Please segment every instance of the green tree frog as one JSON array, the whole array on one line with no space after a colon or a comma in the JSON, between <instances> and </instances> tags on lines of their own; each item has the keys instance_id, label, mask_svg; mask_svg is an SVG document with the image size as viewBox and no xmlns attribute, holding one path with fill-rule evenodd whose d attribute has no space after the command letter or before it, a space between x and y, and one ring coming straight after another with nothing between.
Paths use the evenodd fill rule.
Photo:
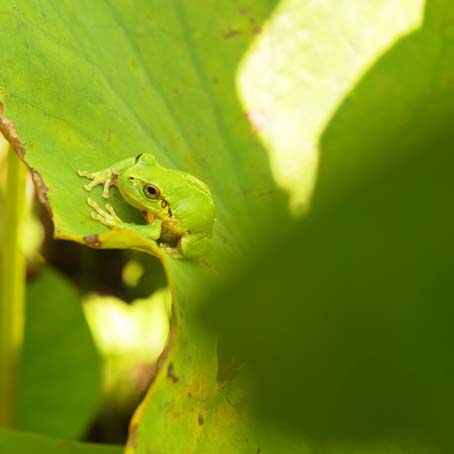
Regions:
<instances>
[{"instance_id":1,"label":"green tree frog","mask_svg":"<svg viewBox=\"0 0 454 454\"><path fill-rule=\"evenodd\" d=\"M126 202L141 211L145 219L145 225L124 222L118 216L110 204L106 204L105 210L88 197L88 203L94 210L91 214L92 218L114 229L126 229L152 239L178 257L195 258L205 255L209 247L215 218L214 202L208 186L192 175L178 170L170 169L160 165L152 154L144 153L134 158L128 158L98 172L77 171L80 176L93 180L83 187L89 191L99 184L103 184L103 197L108 199L110 186L116 186Z\"/></svg>"}]
</instances>

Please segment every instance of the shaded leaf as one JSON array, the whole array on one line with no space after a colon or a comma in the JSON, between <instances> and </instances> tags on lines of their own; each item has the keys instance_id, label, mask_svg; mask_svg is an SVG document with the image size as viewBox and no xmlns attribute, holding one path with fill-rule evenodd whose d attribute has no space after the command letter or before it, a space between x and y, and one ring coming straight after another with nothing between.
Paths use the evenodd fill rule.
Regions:
<instances>
[{"instance_id":1,"label":"shaded leaf","mask_svg":"<svg viewBox=\"0 0 454 454\"><path fill-rule=\"evenodd\" d=\"M24 433L16 431L11 431L0 428L0 448L1 452L12 454L22 454L26 453L41 454L119 454L123 452L122 447L80 443L72 441L58 440L38 435Z\"/></svg>"},{"instance_id":2,"label":"shaded leaf","mask_svg":"<svg viewBox=\"0 0 454 454\"><path fill-rule=\"evenodd\" d=\"M453 190L454 90L451 79L454 69L454 44L450 36L454 8L449 1L427 1L423 27L401 40L377 61L347 97L325 130L321 143L321 165L311 211L305 220L291 225L285 238L281 235L266 255L260 255L228 285L229 292L218 288L218 297L205 309L210 325L221 333L227 350L251 364L252 380L256 390L256 411L265 419L283 424L315 440L339 439L368 440L396 437L429 440L452 452L452 385L454 378L451 363L453 314L451 305L453 257L452 235L454 220L451 210Z\"/></svg>"},{"instance_id":3,"label":"shaded leaf","mask_svg":"<svg viewBox=\"0 0 454 454\"><path fill-rule=\"evenodd\" d=\"M78 438L83 434L96 412L101 389L100 376L100 361L85 319L78 293L65 278L54 271L47 269L35 280L28 285L26 299L26 321L25 338L18 384L18 424L19 429L65 438Z\"/></svg>"}]
</instances>

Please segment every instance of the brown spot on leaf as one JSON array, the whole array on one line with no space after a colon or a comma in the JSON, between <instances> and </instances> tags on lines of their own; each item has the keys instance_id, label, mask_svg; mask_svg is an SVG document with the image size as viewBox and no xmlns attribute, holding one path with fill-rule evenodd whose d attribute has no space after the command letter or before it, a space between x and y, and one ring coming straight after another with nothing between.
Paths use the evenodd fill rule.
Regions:
<instances>
[{"instance_id":1,"label":"brown spot on leaf","mask_svg":"<svg viewBox=\"0 0 454 454\"><path fill-rule=\"evenodd\" d=\"M174 368L173 363L170 363L167 370L167 378L168 378L174 383L178 383L179 381L179 377L176 376Z\"/></svg>"},{"instance_id":2,"label":"brown spot on leaf","mask_svg":"<svg viewBox=\"0 0 454 454\"><path fill-rule=\"evenodd\" d=\"M107 132L107 141L110 142L111 142L112 138L112 131L110 128Z\"/></svg>"},{"instance_id":3,"label":"brown spot on leaf","mask_svg":"<svg viewBox=\"0 0 454 454\"><path fill-rule=\"evenodd\" d=\"M231 39L240 34L240 31L236 29L232 28L231 28L224 34L224 38L227 39Z\"/></svg>"},{"instance_id":4,"label":"brown spot on leaf","mask_svg":"<svg viewBox=\"0 0 454 454\"><path fill-rule=\"evenodd\" d=\"M138 424L136 423L132 423L129 427L128 436L127 440L126 447L127 448L134 450L136 449L137 441L136 443Z\"/></svg>"},{"instance_id":5,"label":"brown spot on leaf","mask_svg":"<svg viewBox=\"0 0 454 454\"><path fill-rule=\"evenodd\" d=\"M256 454L261 454L261 449L259 448L257 448Z\"/></svg>"},{"instance_id":6,"label":"brown spot on leaf","mask_svg":"<svg viewBox=\"0 0 454 454\"><path fill-rule=\"evenodd\" d=\"M201 427L204 423L204 418L202 414L200 412L198 415L198 423Z\"/></svg>"},{"instance_id":7,"label":"brown spot on leaf","mask_svg":"<svg viewBox=\"0 0 454 454\"><path fill-rule=\"evenodd\" d=\"M91 235L87 235L83 237L84 242L89 246L94 248L98 248L100 247L102 243L100 240L98 235L97 234L93 234Z\"/></svg>"}]
</instances>

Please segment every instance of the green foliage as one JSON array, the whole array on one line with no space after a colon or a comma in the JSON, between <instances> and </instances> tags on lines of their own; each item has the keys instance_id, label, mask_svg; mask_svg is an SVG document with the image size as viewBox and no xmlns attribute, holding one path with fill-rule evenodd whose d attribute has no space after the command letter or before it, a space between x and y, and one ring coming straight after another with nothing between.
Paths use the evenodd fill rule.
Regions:
<instances>
[{"instance_id":1,"label":"green foliage","mask_svg":"<svg viewBox=\"0 0 454 454\"><path fill-rule=\"evenodd\" d=\"M158 3L136 2L132 5L103 2L79 2L76 11L72 3L24 2L2 5L3 37L10 40L14 55L3 52L0 57L5 114L14 121L19 136L25 144L25 161L41 174L52 211L56 236L103 247L131 246L131 242L117 232L112 232L89 217L90 209L86 204L87 194L82 187L85 181L77 176L76 170L96 170L143 151L153 152L162 164L188 171L208 184L214 195L217 209L217 220L214 240L216 247L209 259L211 269L225 269L227 260L253 248L259 221L274 215L283 201L269 173L266 155L245 120L245 115L234 95L236 66L254 36L257 26L270 12L271 4L258 2L243 12L239 6L225 2L222 15L217 13L218 3L208 1L203 9L191 2L171 2L162 7ZM200 264L166 262L181 330L171 361L181 377L180 389L175 392L172 380L166 381L164 368L161 400L187 398L186 385L197 390L208 377L212 385L196 404L203 413L218 400L218 386L215 379L216 349L212 339L204 339L195 327L185 321L193 310L207 273ZM157 405L144 412L154 424L143 423L134 444L146 451L151 440L165 451L172 442L197 446L202 417L186 412L168 422ZM238 421L234 407L228 404L216 412L216 420L222 423L225 413L230 411L232 428L222 445L229 446L236 437L243 443L254 443L243 421ZM112 190L112 203L121 217L138 221L141 217ZM183 383L182 368L189 378L195 373L194 384ZM92 196L102 204L100 187L95 189ZM182 434L182 438L168 437L168 431ZM20 28L22 33L10 34L11 28ZM208 420L203 432L209 439ZM193 429L181 432L183 425ZM241 392L235 384L233 394Z\"/></svg>"},{"instance_id":2,"label":"green foliage","mask_svg":"<svg viewBox=\"0 0 454 454\"><path fill-rule=\"evenodd\" d=\"M83 434L97 409L101 390L100 375L100 361L83 314L78 293L64 277L49 269L28 285L26 301L26 327L18 389L17 427L21 429L67 439L78 438Z\"/></svg>"},{"instance_id":3,"label":"green foliage","mask_svg":"<svg viewBox=\"0 0 454 454\"><path fill-rule=\"evenodd\" d=\"M157 2L136 2L132 5L109 2L79 2L76 10L72 2L19 2L3 2L0 27L2 40L8 40L12 45L0 55L2 71L1 82L6 116L14 120L19 136L26 145L26 162L38 170L47 188L57 237L83 242L85 237L110 230L89 217L90 209L86 204L87 194L81 187L87 182L76 174L77 169L98 170L122 159L146 151L152 152L163 165L187 170L207 183L214 193L218 210L217 242L223 244L233 236L240 240L254 225L247 213L253 211L257 219L262 211L270 212L274 202L272 192L265 204L259 203L256 196L273 190L265 155L244 120L244 115L234 95L234 70L254 34L254 27L233 3L218 18L214 2L207 2L201 13L200 5L178 1L166 3L164 8ZM112 203L122 217L139 223L140 216L112 190ZM257 23L267 14L268 5L259 3L248 13ZM125 243L113 233L100 241L107 247ZM89 195L102 204L101 191L99 187ZM241 35L229 38L230 28L245 29ZM11 33L12 29L20 29L21 33ZM255 172L247 172L253 164ZM235 212L235 220L227 214ZM210 10L217 17L214 22ZM93 245L93 238L86 240Z\"/></svg>"},{"instance_id":4,"label":"green foliage","mask_svg":"<svg viewBox=\"0 0 454 454\"><path fill-rule=\"evenodd\" d=\"M162 258L167 273L177 319L171 350L147 399L133 419L127 452L288 452L431 452L413 445L414 436L448 435L451 376L448 365L450 324L448 299L450 287L452 217L449 211L453 100L453 54L449 24L454 11L448 0L428 0L423 26L388 50L354 87L354 75L342 61L365 39L375 11L397 12L395 1L377 0L360 9L357 2L343 0L329 15L320 13L312 2L281 2L276 12L274 1L253 0L245 7L230 1L105 1L22 1L4 1L0 7L0 40L10 43L0 54L0 93L6 116L13 120L25 148L25 161L39 173L47 190L41 189L51 207L56 236L98 247L139 247L132 240L91 220L78 169L93 171L144 151L153 152L162 164L188 171L207 183L214 195L217 211L213 253L202 263ZM299 159L302 147L317 147L320 134L321 167L310 214L304 221L290 222L284 196L273 179L266 151L246 121L247 116L271 150L271 166L280 161L279 134L260 127L261 111L244 112L235 95L238 65L265 21L274 13L283 21L306 20L305 30L327 53L320 62L303 47L288 64L292 73L283 86L272 82L273 113L293 133L283 149L286 160ZM283 111L278 108L280 96L294 100L292 91L308 82L295 76L306 62L305 76L322 77L337 100L350 89L350 93L329 122L335 104L326 96L324 84L317 87L307 110L284 103ZM281 186L292 192L297 202L306 201L312 180L295 173L285 180L286 168L272 168ZM405 27L395 23L388 34L382 18L373 51L363 49L357 71ZM112 203L122 218L138 222L141 216L112 189ZM397 11L407 27L417 14L413 2L401 2ZM221 332L220 344L197 323L201 313L212 332ZM207 289L221 274L229 282L206 297ZM247 101L260 104L250 93L251 79L241 82ZM297 134L298 122L308 122L301 139ZM101 188L95 188L92 197L102 204ZM283 71L271 61L268 69L275 74ZM233 280L228 279L232 264L239 271ZM252 367L246 368L236 358L246 359ZM274 39L291 42L285 34ZM339 23L343 32L330 32ZM365 449L356 443L366 439ZM201 307L203 297L210 303Z\"/></svg>"},{"instance_id":5,"label":"green foliage","mask_svg":"<svg viewBox=\"0 0 454 454\"><path fill-rule=\"evenodd\" d=\"M25 186L26 168L12 150L6 150L6 177L4 187L8 196L2 199L2 215L0 219L0 242L2 246L0 261L0 403L0 425L11 427L14 421L17 373L20 350L23 340L25 277L26 262L21 250L20 239L24 233L25 215Z\"/></svg>"}]
</instances>

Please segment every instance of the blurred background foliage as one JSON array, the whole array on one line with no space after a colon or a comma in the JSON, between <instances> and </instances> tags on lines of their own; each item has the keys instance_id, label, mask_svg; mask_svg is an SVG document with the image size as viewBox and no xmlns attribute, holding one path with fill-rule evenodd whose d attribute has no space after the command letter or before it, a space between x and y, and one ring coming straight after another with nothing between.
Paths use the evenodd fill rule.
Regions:
<instances>
[{"instance_id":1,"label":"blurred background foliage","mask_svg":"<svg viewBox=\"0 0 454 454\"><path fill-rule=\"evenodd\" d=\"M25 335L18 381L16 428L57 438L90 440L105 443L125 444L129 419L145 393L156 372L156 361L164 346L168 335L170 302L162 267L157 259L130 251L107 251L103 253L69 242L56 242L52 238L52 225L45 210L36 197L32 181L27 178L27 209L21 248L27 259L27 277ZM7 449L38 449L36 438L24 439L22 448L19 433L14 443L4 432ZM6 163L7 143L0 135L0 163ZM0 195L4 198L5 165L0 165ZM51 451L51 442L43 440L43 449ZM83 446L71 445L75 452L83 452Z\"/></svg>"}]
</instances>

